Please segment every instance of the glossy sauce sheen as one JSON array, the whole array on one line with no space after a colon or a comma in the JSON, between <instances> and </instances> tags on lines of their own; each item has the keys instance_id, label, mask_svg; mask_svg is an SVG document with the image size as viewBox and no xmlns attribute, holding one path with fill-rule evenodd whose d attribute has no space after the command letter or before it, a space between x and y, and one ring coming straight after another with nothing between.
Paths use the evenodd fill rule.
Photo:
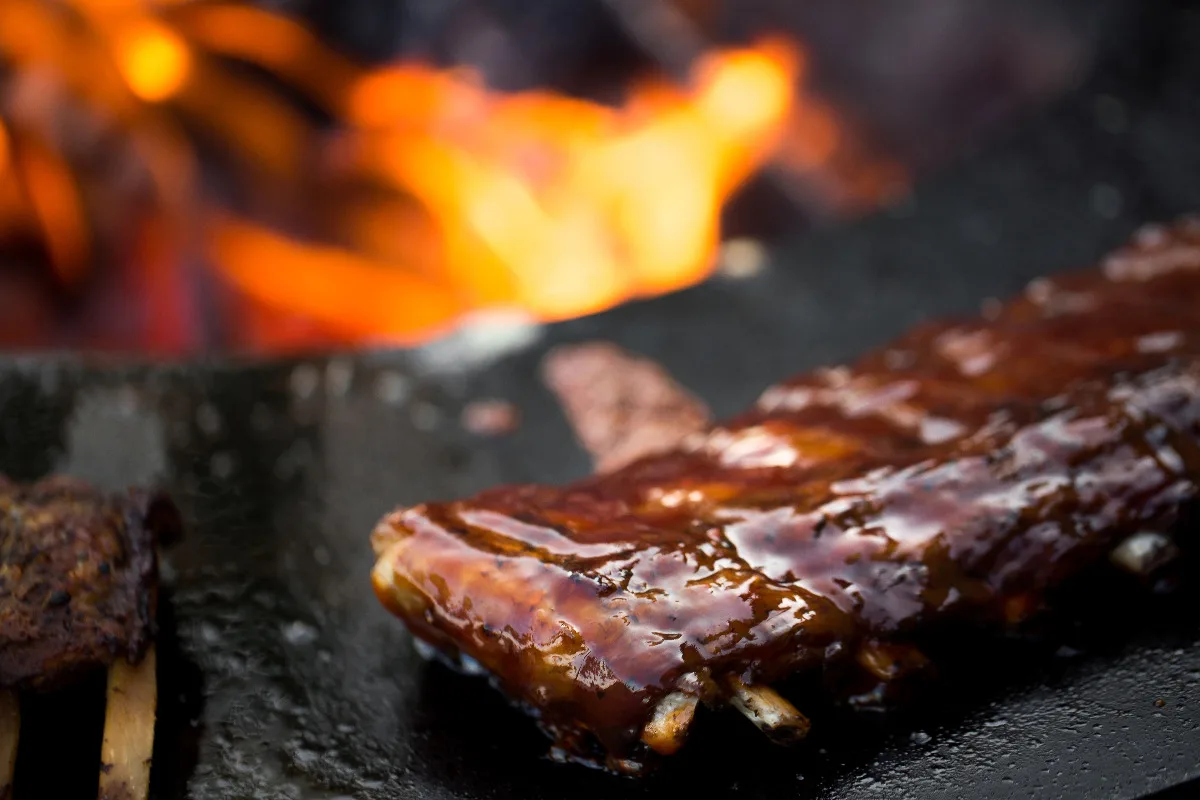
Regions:
<instances>
[{"instance_id":1,"label":"glossy sauce sheen","mask_svg":"<svg viewBox=\"0 0 1200 800\"><path fill-rule=\"evenodd\" d=\"M373 578L378 597L419 637L446 653L468 655L534 714L568 757L639 761L644 754L638 737L658 700L673 690L700 693L732 676L761 685L854 649L866 639L902 641L912 628L949 620L1000 621L1035 603L1045 588L1106 555L1123 537L1143 529L1169 530L1179 512L1196 497L1200 466L1200 225L1186 221L1172 229L1148 228L1098 269L1034 282L1022 296L981 319L928 324L848 367L818 370L771 387L751 410L667 452L567 487L505 486L464 501L401 508L383 520L372 537L379 559Z\"/></svg>"}]
</instances>

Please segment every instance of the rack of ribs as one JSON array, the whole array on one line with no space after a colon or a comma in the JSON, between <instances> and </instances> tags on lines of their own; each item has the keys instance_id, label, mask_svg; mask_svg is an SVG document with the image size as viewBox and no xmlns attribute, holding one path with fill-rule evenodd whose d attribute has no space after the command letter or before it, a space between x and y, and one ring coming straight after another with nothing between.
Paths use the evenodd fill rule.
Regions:
<instances>
[{"instance_id":1,"label":"rack of ribs","mask_svg":"<svg viewBox=\"0 0 1200 800\"><path fill-rule=\"evenodd\" d=\"M157 700L155 647L158 570L157 546L178 535L181 525L177 511L165 496L138 491L109 496L71 478L51 477L30 485L18 485L0 476L0 798L7 798L11 788L20 724L19 693L55 691L99 670L108 670L108 695L101 757L100 798L146 798Z\"/></svg>"},{"instance_id":2,"label":"rack of ribs","mask_svg":"<svg viewBox=\"0 0 1200 800\"><path fill-rule=\"evenodd\" d=\"M429 652L484 674L538 719L560 757L636 774L654 757L679 750L699 705L732 705L777 740L803 736L809 721L773 687L789 676L843 669L886 683L923 662L911 640L934 626L1015 624L1041 609L1047 592L1088 567L1112 564L1147 573L1174 553L1176 522L1195 505L1200 475L1200 220L1184 220L1171 227L1148 227L1096 268L1038 280L1006 305L993 301L979 318L926 323L848 366L820 368L773 386L744 414L685 438L673 448L567 486L520 485L496 488L469 499L396 509L372 533L374 591Z\"/></svg>"}]
</instances>

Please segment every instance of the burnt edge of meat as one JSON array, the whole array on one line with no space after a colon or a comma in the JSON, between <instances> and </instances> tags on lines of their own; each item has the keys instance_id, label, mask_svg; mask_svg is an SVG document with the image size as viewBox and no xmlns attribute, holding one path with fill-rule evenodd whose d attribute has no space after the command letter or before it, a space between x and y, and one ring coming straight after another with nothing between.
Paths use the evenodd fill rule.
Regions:
<instances>
[{"instance_id":1,"label":"burnt edge of meat","mask_svg":"<svg viewBox=\"0 0 1200 800\"><path fill-rule=\"evenodd\" d=\"M0 476L0 688L43 691L55 689L122 659L136 665L157 634L158 546L173 543L182 533L182 520L174 503L162 492L140 489L108 494L72 477L53 476L31 484L18 484Z\"/></svg>"}]
</instances>

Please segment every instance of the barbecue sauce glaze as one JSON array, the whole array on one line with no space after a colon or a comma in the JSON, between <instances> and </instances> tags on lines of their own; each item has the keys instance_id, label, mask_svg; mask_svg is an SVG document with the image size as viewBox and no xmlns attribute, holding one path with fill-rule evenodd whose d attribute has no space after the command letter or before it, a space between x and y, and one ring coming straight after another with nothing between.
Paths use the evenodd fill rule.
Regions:
<instances>
[{"instance_id":1,"label":"barbecue sauce glaze","mask_svg":"<svg viewBox=\"0 0 1200 800\"><path fill-rule=\"evenodd\" d=\"M372 578L378 597L422 640L489 673L507 693L536 716L563 756L635 771L648 753L638 737L660 699L677 690L720 703L732 676L759 686L888 642L904 642L914 629L961 620L972 624L1014 622L1035 609L1044 590L1104 556L1125 537L1145 529L1166 531L1197 492L1200 456L1200 223L1185 220L1172 228L1148 227L1098 269L1034 281L1020 297L975 319L926 324L848 367L820 369L769 388L752 409L666 452L564 487L523 485L495 488L471 499L399 509L382 520L372 537L379 559Z\"/></svg>"}]
</instances>

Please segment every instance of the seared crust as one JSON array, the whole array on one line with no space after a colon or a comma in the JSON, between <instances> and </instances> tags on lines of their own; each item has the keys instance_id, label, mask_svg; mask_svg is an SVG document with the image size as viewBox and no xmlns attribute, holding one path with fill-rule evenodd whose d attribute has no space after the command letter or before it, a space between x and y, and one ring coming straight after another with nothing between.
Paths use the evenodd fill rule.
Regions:
<instances>
[{"instance_id":1,"label":"seared crust","mask_svg":"<svg viewBox=\"0 0 1200 800\"><path fill-rule=\"evenodd\" d=\"M156 633L155 612L157 597L157 543L177 534L181 526L177 511L166 497L137 491L108 495L76 480L55 476L30 485L18 485L0 476L0 687L41 690L52 689L121 658L137 664Z\"/></svg>"}]
</instances>

